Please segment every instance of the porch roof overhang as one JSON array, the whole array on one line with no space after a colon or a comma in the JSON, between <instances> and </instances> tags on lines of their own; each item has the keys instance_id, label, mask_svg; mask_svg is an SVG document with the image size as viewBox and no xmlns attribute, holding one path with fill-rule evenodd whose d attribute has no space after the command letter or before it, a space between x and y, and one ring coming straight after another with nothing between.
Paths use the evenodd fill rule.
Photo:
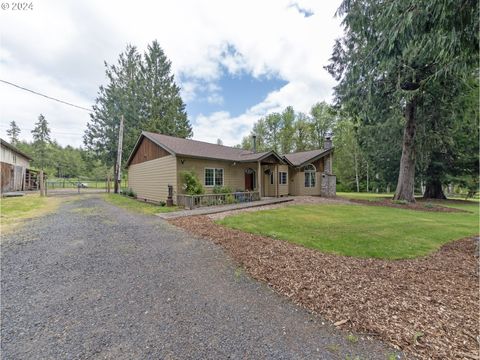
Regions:
<instances>
[{"instance_id":1,"label":"porch roof overhang","mask_svg":"<svg viewBox=\"0 0 480 360\"><path fill-rule=\"evenodd\" d=\"M274 150L270 150L265 152L249 154L241 156L241 160L238 161L244 163L249 162L262 162L270 164L286 164L285 160L275 151Z\"/></svg>"},{"instance_id":2,"label":"porch roof overhang","mask_svg":"<svg viewBox=\"0 0 480 360\"><path fill-rule=\"evenodd\" d=\"M293 167L297 168L301 168L326 156L329 154L333 153L334 148L333 147L331 148L326 150L316 155L309 158L304 159L303 158L301 162L295 162L289 161L287 157L283 155L284 160L290 165Z\"/></svg>"}]
</instances>

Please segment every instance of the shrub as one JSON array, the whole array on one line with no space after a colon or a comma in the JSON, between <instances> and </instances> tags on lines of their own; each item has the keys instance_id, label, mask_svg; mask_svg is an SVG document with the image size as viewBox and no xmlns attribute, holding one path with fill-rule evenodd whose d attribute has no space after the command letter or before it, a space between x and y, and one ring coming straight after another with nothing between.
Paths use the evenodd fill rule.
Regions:
<instances>
[{"instance_id":1,"label":"shrub","mask_svg":"<svg viewBox=\"0 0 480 360\"><path fill-rule=\"evenodd\" d=\"M159 206L164 207L166 206L166 202L164 201L160 201L159 204Z\"/></svg>"},{"instance_id":2,"label":"shrub","mask_svg":"<svg viewBox=\"0 0 480 360\"><path fill-rule=\"evenodd\" d=\"M126 191L126 195L130 197L136 198L136 193L130 188L129 187Z\"/></svg>"},{"instance_id":3,"label":"shrub","mask_svg":"<svg viewBox=\"0 0 480 360\"><path fill-rule=\"evenodd\" d=\"M236 203L236 202L235 198L233 194L228 194L227 196L226 194L225 200L227 204L231 204Z\"/></svg>"},{"instance_id":4,"label":"shrub","mask_svg":"<svg viewBox=\"0 0 480 360\"><path fill-rule=\"evenodd\" d=\"M231 188L227 187L224 186L224 187L217 185L213 187L212 192L215 194L229 194L233 192Z\"/></svg>"},{"instance_id":5,"label":"shrub","mask_svg":"<svg viewBox=\"0 0 480 360\"><path fill-rule=\"evenodd\" d=\"M186 194L193 195L199 195L204 193L204 190L202 185L196 174L192 171L182 171L180 174L183 184L182 186Z\"/></svg>"},{"instance_id":6,"label":"shrub","mask_svg":"<svg viewBox=\"0 0 480 360\"><path fill-rule=\"evenodd\" d=\"M406 205L409 203L405 200L392 200L393 205L394 204L402 205Z\"/></svg>"}]
</instances>

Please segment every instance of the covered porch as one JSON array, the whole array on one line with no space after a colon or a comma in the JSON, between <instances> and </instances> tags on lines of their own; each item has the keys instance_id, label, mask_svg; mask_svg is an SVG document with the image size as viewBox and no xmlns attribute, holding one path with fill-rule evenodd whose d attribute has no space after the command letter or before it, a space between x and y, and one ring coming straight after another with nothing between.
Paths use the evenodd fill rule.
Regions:
<instances>
[{"instance_id":1,"label":"covered porch","mask_svg":"<svg viewBox=\"0 0 480 360\"><path fill-rule=\"evenodd\" d=\"M273 151L269 151L269 152L257 154L257 158L255 162L251 162L244 172L245 188L246 191L257 191L261 198L287 196L289 192L288 187L288 166L280 156Z\"/></svg>"}]
</instances>

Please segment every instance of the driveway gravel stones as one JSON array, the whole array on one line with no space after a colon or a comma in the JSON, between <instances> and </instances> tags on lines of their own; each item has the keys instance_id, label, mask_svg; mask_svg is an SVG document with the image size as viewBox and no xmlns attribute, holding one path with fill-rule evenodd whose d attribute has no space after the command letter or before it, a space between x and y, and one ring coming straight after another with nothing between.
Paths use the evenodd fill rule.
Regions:
<instances>
[{"instance_id":1,"label":"driveway gravel stones","mask_svg":"<svg viewBox=\"0 0 480 360\"><path fill-rule=\"evenodd\" d=\"M275 293L267 286L250 278L229 258L221 247L207 240L197 238L156 217L130 213L106 203L102 199L93 197L63 204L57 212L29 222L19 231L2 238L1 250L1 358L6 359L305 359L343 359L347 358L386 359L392 351L378 341L365 340L361 335L358 342L351 341L347 334Z\"/></svg>"}]
</instances>

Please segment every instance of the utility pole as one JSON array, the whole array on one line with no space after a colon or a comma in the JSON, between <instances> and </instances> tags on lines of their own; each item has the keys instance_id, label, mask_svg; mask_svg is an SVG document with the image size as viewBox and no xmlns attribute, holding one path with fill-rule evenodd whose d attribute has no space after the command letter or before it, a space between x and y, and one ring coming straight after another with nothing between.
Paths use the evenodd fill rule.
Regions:
<instances>
[{"instance_id":1,"label":"utility pole","mask_svg":"<svg viewBox=\"0 0 480 360\"><path fill-rule=\"evenodd\" d=\"M115 172L114 187L114 191L115 193L119 193L119 187L121 183L121 165L122 157L123 139L123 135L124 119L123 115L121 115L119 131L118 144L117 154L117 158Z\"/></svg>"}]
</instances>

